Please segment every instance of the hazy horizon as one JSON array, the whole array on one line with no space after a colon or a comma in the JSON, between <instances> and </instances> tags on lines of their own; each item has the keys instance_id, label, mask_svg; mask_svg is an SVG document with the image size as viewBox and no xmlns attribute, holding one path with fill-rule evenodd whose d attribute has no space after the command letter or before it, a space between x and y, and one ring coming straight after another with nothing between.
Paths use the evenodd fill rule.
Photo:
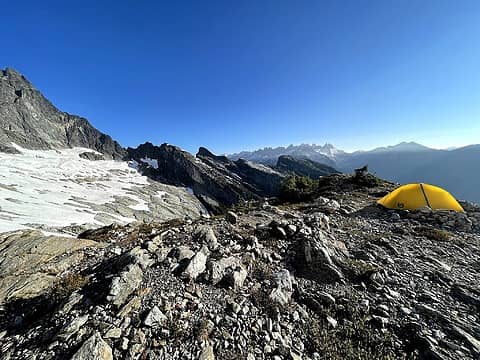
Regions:
<instances>
[{"instance_id":1,"label":"hazy horizon","mask_svg":"<svg viewBox=\"0 0 480 360\"><path fill-rule=\"evenodd\" d=\"M244 151L249 152L260 150L267 148L276 148L292 146L309 145L324 146L327 144L333 145L336 149L344 151L348 153L359 151L371 151L379 148L395 146L404 143L414 143L436 150L452 150L457 149L468 146L474 145L478 145L478 143L474 143L464 144L457 146L437 147L429 146L423 143L413 140L405 140L397 143L387 144L383 144L378 146L367 148L355 148L349 149L340 147L332 143L327 141L322 143L314 142L304 142L293 144L294 143L288 144L269 146L263 146L259 148L245 149L238 151L224 154L229 155L239 153Z\"/></svg>"}]
</instances>

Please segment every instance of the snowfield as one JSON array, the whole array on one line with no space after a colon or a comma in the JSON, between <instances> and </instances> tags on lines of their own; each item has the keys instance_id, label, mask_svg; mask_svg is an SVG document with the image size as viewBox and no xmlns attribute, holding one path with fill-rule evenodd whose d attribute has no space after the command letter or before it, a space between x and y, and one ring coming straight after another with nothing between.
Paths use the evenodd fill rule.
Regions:
<instances>
[{"instance_id":1,"label":"snowfield","mask_svg":"<svg viewBox=\"0 0 480 360\"><path fill-rule=\"evenodd\" d=\"M10 154L0 153L0 232L15 230L25 228L37 228L47 231L55 231L62 227L77 225L87 225L84 227L99 227L114 222L125 223L137 220L167 220L172 218L197 217L206 212L200 202L185 189L151 182L126 162L108 160L92 161L80 158L79 154L85 152L94 152L90 149L80 148L44 151L24 149L14 145L23 154ZM81 230L70 230L75 233Z\"/></svg>"}]
</instances>

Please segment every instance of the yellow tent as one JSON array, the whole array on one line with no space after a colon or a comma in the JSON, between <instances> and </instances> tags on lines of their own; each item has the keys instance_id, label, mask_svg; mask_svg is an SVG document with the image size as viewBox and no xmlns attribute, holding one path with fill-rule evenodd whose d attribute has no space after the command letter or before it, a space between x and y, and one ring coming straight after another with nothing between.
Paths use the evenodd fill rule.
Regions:
<instances>
[{"instance_id":1,"label":"yellow tent","mask_svg":"<svg viewBox=\"0 0 480 360\"><path fill-rule=\"evenodd\" d=\"M442 188L427 184L417 183L415 184L409 184L401 186L376 202L387 208L394 209L413 210L425 207L438 210L453 210L459 212L465 211L451 194Z\"/></svg>"}]
</instances>

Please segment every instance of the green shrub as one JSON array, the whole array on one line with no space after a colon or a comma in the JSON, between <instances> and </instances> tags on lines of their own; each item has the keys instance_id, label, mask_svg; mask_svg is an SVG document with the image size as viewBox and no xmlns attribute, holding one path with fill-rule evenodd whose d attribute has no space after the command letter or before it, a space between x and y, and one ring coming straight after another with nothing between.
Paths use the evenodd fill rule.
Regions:
<instances>
[{"instance_id":1,"label":"green shrub","mask_svg":"<svg viewBox=\"0 0 480 360\"><path fill-rule=\"evenodd\" d=\"M368 174L359 175L357 174L351 177L351 182L356 185L369 188L378 186L382 185L385 181L372 174L366 173Z\"/></svg>"},{"instance_id":2,"label":"green shrub","mask_svg":"<svg viewBox=\"0 0 480 360\"><path fill-rule=\"evenodd\" d=\"M312 199L318 191L318 181L313 180L307 177L292 176L285 179L282 184L280 190L280 194L279 196L281 200L292 203L312 200Z\"/></svg>"}]
</instances>

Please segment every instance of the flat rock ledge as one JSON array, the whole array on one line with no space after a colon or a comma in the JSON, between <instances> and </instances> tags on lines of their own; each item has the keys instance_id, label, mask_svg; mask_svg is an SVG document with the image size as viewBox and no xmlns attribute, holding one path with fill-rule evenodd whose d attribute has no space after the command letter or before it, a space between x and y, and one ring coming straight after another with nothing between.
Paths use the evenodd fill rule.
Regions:
<instances>
[{"instance_id":1,"label":"flat rock ledge","mask_svg":"<svg viewBox=\"0 0 480 360\"><path fill-rule=\"evenodd\" d=\"M49 235L48 237L38 230L27 230L0 234L0 252L2 256L0 263L0 305L18 299L28 299L36 297L52 286L57 280L59 275L83 260L85 255L84 249L102 247L101 243L95 241Z\"/></svg>"}]
</instances>

